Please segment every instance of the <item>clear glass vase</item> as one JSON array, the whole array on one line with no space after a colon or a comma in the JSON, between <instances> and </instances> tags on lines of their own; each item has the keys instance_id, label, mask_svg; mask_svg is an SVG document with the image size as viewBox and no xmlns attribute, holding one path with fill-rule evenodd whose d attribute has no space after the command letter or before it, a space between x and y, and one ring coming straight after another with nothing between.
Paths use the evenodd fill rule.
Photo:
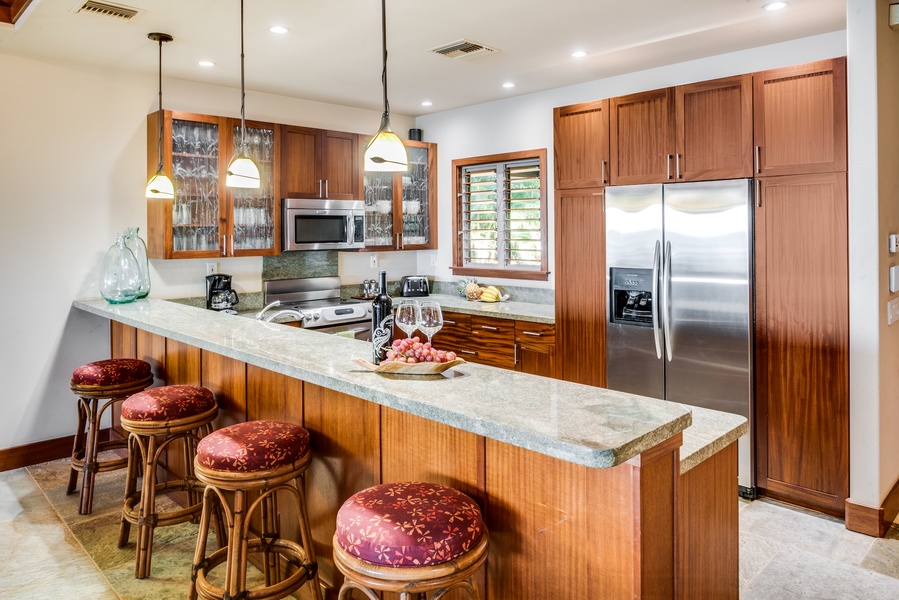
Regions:
<instances>
[{"instance_id":1,"label":"clear glass vase","mask_svg":"<svg viewBox=\"0 0 899 600\"><path fill-rule=\"evenodd\" d=\"M128 227L125 239L125 244L132 252L137 262L140 273L140 281L137 299L145 298L150 293L150 282L149 263L147 250L145 242L138 234L139 227Z\"/></svg>"},{"instance_id":2,"label":"clear glass vase","mask_svg":"<svg viewBox=\"0 0 899 600\"><path fill-rule=\"evenodd\" d=\"M100 267L99 290L104 299L113 304L119 304L131 302L137 298L140 287L140 269L133 253L125 244L125 233L119 233L115 244L110 247Z\"/></svg>"}]
</instances>

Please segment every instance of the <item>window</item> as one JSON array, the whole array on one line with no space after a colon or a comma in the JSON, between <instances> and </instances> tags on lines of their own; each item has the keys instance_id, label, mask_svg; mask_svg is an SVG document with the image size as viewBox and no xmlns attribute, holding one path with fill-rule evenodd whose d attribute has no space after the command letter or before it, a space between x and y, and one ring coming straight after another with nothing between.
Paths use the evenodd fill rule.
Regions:
<instances>
[{"instance_id":1,"label":"window","mask_svg":"<svg viewBox=\"0 0 899 600\"><path fill-rule=\"evenodd\" d=\"M453 252L453 273L459 275L548 280L546 222L545 149L536 150L463 159L453 161L454 181L454 229L457 234Z\"/></svg>"}]
</instances>

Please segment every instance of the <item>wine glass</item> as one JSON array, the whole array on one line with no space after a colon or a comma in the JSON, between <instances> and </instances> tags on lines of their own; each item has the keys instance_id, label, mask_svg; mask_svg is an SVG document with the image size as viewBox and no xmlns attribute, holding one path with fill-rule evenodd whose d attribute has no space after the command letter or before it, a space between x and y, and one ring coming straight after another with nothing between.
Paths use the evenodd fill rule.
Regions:
<instances>
[{"instance_id":1,"label":"wine glass","mask_svg":"<svg viewBox=\"0 0 899 600\"><path fill-rule=\"evenodd\" d=\"M420 317L419 306L417 302L413 300L403 300L398 303L396 310L395 323L401 330L405 332L407 339L415 330L419 324Z\"/></svg>"},{"instance_id":2,"label":"wine glass","mask_svg":"<svg viewBox=\"0 0 899 600\"><path fill-rule=\"evenodd\" d=\"M442 327L443 323L443 318L441 308L438 302L434 301L423 301L420 306L420 313L418 329L430 340Z\"/></svg>"}]
</instances>

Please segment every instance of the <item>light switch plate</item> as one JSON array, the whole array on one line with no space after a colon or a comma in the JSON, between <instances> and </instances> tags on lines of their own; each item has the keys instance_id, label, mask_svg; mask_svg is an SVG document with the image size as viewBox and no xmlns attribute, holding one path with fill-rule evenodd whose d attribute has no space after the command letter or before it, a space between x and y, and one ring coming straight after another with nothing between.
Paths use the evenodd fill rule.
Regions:
<instances>
[{"instance_id":1,"label":"light switch plate","mask_svg":"<svg viewBox=\"0 0 899 600\"><path fill-rule=\"evenodd\" d=\"M892 325L895 321L899 320L899 298L892 300L888 302L888 325Z\"/></svg>"},{"instance_id":2,"label":"light switch plate","mask_svg":"<svg viewBox=\"0 0 899 600\"><path fill-rule=\"evenodd\" d=\"M889 269L889 288L891 293L899 292L899 266L891 266Z\"/></svg>"},{"instance_id":3,"label":"light switch plate","mask_svg":"<svg viewBox=\"0 0 899 600\"><path fill-rule=\"evenodd\" d=\"M899 234L890 234L888 238L888 242L889 252L892 254L899 252Z\"/></svg>"}]
</instances>

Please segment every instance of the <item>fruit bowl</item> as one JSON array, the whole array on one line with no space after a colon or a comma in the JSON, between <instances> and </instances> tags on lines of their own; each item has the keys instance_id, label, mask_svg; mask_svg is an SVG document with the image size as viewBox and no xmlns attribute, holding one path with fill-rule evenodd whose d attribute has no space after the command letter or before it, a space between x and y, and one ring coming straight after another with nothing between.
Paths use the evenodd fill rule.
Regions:
<instances>
[{"instance_id":1,"label":"fruit bowl","mask_svg":"<svg viewBox=\"0 0 899 600\"><path fill-rule=\"evenodd\" d=\"M431 362L406 363L395 361L385 361L378 365L376 365L364 359L359 358L355 358L354 361L365 369L379 373L414 375L430 375L437 374L466 362L464 359L459 358L449 361L440 363Z\"/></svg>"}]
</instances>

